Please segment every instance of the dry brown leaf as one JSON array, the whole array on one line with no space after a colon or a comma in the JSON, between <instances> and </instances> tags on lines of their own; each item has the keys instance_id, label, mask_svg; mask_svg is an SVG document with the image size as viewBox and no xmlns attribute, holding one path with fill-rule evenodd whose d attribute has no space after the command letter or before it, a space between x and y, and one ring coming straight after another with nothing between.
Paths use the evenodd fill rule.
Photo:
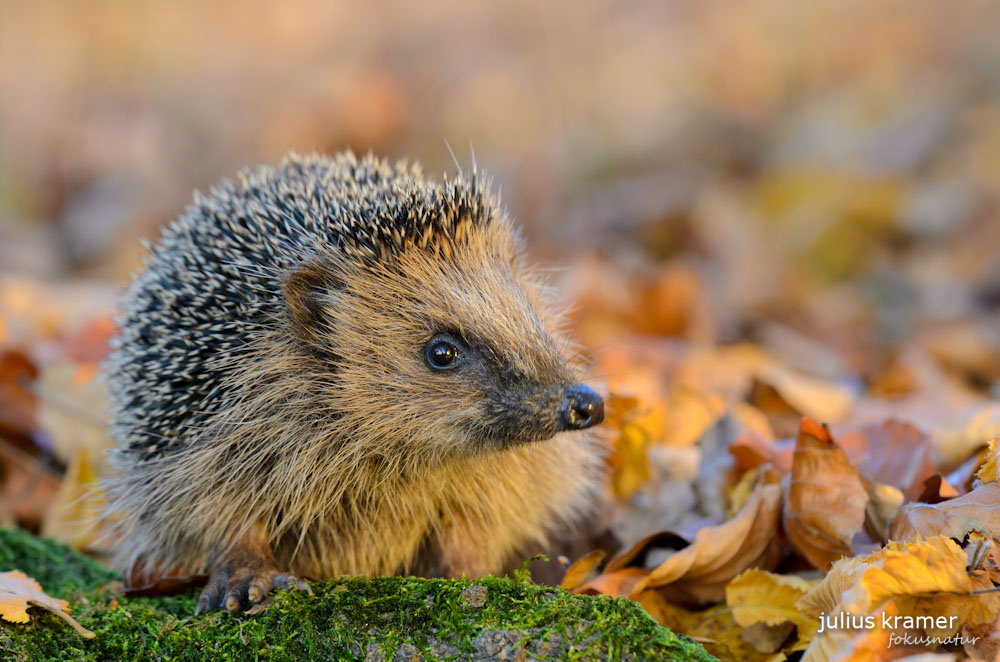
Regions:
<instances>
[{"instance_id":1,"label":"dry brown leaf","mask_svg":"<svg viewBox=\"0 0 1000 662\"><path fill-rule=\"evenodd\" d=\"M30 389L31 384L38 376L38 370L35 364L24 352L12 349L0 350L0 428L7 427L22 433L32 433L37 427L36 414L37 398Z\"/></svg>"},{"instance_id":2,"label":"dry brown leaf","mask_svg":"<svg viewBox=\"0 0 1000 662\"><path fill-rule=\"evenodd\" d=\"M883 612L890 619L900 615L893 602L888 602L874 614L875 628L859 630L828 630L817 637L802 658L802 662L904 662L955 662L955 655L932 653L924 646L910 645L892 639L892 635L899 635L900 631L882 627L882 618Z\"/></svg>"},{"instance_id":3,"label":"dry brown leaf","mask_svg":"<svg viewBox=\"0 0 1000 662\"><path fill-rule=\"evenodd\" d=\"M665 531L648 535L636 543L630 548L609 561L604 572L609 572L631 566L645 566L647 557L654 549L667 549L676 550L683 549L690 544L688 540L673 532Z\"/></svg>"},{"instance_id":4,"label":"dry brown leaf","mask_svg":"<svg viewBox=\"0 0 1000 662\"><path fill-rule=\"evenodd\" d=\"M975 570L982 570L995 583L1000 584L1000 543L993 537L974 532L969 535L969 540L964 549L969 559L968 568Z\"/></svg>"},{"instance_id":5,"label":"dry brown leaf","mask_svg":"<svg viewBox=\"0 0 1000 662\"><path fill-rule=\"evenodd\" d=\"M730 452L736 459L738 468L745 470L753 469L765 464L770 464L780 474L788 473L791 469L794 446L794 439L780 440L765 440L755 435L743 435L735 441L730 448Z\"/></svg>"},{"instance_id":6,"label":"dry brown leaf","mask_svg":"<svg viewBox=\"0 0 1000 662\"><path fill-rule=\"evenodd\" d=\"M682 388L678 388L672 392L667 403L668 416L665 423L664 437L655 441L665 445L686 447L695 445L698 441L726 411L725 401L716 394Z\"/></svg>"},{"instance_id":7,"label":"dry brown leaf","mask_svg":"<svg viewBox=\"0 0 1000 662\"><path fill-rule=\"evenodd\" d=\"M572 590L584 583L599 566L607 554L602 550L593 550L576 561L567 568L565 575L560 585L564 589Z\"/></svg>"},{"instance_id":8,"label":"dry brown leaf","mask_svg":"<svg viewBox=\"0 0 1000 662\"><path fill-rule=\"evenodd\" d=\"M775 561L775 546L780 508L781 488L769 474L762 479L745 505L734 518L720 525L701 529L689 546L671 555L634 588L634 595L648 589L657 588L669 598L682 604L706 604L723 598L726 584L734 577L749 568L770 568Z\"/></svg>"},{"instance_id":9,"label":"dry brown leaf","mask_svg":"<svg viewBox=\"0 0 1000 662\"><path fill-rule=\"evenodd\" d=\"M760 371L757 377L760 381L773 387L783 400L799 414L831 423L839 422L847 415L855 400L854 394L845 387L794 372L775 362L771 362Z\"/></svg>"},{"instance_id":10,"label":"dry brown leaf","mask_svg":"<svg viewBox=\"0 0 1000 662\"><path fill-rule=\"evenodd\" d=\"M982 484L968 494L935 504L914 503L903 506L890 523L890 539L905 541L921 537L942 535L962 541L971 532L978 531L994 537L1000 537L1000 483L991 482Z\"/></svg>"},{"instance_id":11,"label":"dry brown leaf","mask_svg":"<svg viewBox=\"0 0 1000 662\"><path fill-rule=\"evenodd\" d=\"M961 635L967 640L963 644L965 653L975 662L997 662L1000 658L1000 616L992 622L965 628Z\"/></svg>"},{"instance_id":12,"label":"dry brown leaf","mask_svg":"<svg viewBox=\"0 0 1000 662\"><path fill-rule=\"evenodd\" d=\"M87 638L93 638L96 634L84 628L69 615L68 601L49 597L37 582L20 571L0 572L0 617L10 622L19 623L27 623L30 617L27 611L29 605L43 608L67 622L80 634Z\"/></svg>"},{"instance_id":13,"label":"dry brown leaf","mask_svg":"<svg viewBox=\"0 0 1000 662\"><path fill-rule=\"evenodd\" d=\"M728 498L729 506L727 510L727 519L733 518L745 504L752 494L761 473L769 468L769 464L743 473L738 482L729 491Z\"/></svg>"},{"instance_id":14,"label":"dry brown leaf","mask_svg":"<svg viewBox=\"0 0 1000 662\"><path fill-rule=\"evenodd\" d=\"M933 504L939 503L959 496L959 492L949 483L945 477L937 473L925 479L922 491L915 501L919 502Z\"/></svg>"},{"instance_id":15,"label":"dry brown leaf","mask_svg":"<svg viewBox=\"0 0 1000 662\"><path fill-rule=\"evenodd\" d=\"M869 500L867 491L858 470L851 464L843 450L836 445L826 427L811 419L806 418L802 421L794 452L783 516L784 528L792 545L817 568L827 569L838 559L852 554L851 540L861 529L865 521L865 510Z\"/></svg>"},{"instance_id":16,"label":"dry brown leaf","mask_svg":"<svg viewBox=\"0 0 1000 662\"><path fill-rule=\"evenodd\" d=\"M964 461L976 450L1000 435L1000 402L990 402L967 410L951 424L934 430L933 441L938 464L948 470Z\"/></svg>"},{"instance_id":17,"label":"dry brown leaf","mask_svg":"<svg viewBox=\"0 0 1000 662\"><path fill-rule=\"evenodd\" d=\"M964 495L973 489L975 478L975 473L987 459L987 448L983 447L978 452L974 453L957 467L946 475L947 482L956 489L959 495Z\"/></svg>"},{"instance_id":18,"label":"dry brown leaf","mask_svg":"<svg viewBox=\"0 0 1000 662\"><path fill-rule=\"evenodd\" d=\"M936 472L932 456L932 442L931 437L910 424L890 419L878 425L871 425L838 438L837 443L856 465L862 474L879 482L893 486L901 490L909 500L915 500L922 490L924 481Z\"/></svg>"}]
</instances>

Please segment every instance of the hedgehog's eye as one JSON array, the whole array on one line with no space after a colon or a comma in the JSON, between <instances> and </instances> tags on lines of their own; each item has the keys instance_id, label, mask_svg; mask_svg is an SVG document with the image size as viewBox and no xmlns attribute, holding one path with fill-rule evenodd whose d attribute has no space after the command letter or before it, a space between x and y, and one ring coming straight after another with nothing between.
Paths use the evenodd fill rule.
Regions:
<instances>
[{"instance_id":1,"label":"hedgehog's eye","mask_svg":"<svg viewBox=\"0 0 1000 662\"><path fill-rule=\"evenodd\" d=\"M431 340L428 344L426 350L426 360L429 366L436 370L444 370L452 368L456 366L460 357L459 349L456 344L447 339L439 337Z\"/></svg>"}]
</instances>

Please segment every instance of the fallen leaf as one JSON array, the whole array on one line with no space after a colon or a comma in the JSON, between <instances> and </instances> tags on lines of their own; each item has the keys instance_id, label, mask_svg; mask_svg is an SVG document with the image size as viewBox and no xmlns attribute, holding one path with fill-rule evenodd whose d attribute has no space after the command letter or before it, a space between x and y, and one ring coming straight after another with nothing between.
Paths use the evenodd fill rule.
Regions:
<instances>
[{"instance_id":1,"label":"fallen leaf","mask_svg":"<svg viewBox=\"0 0 1000 662\"><path fill-rule=\"evenodd\" d=\"M896 487L865 478L864 482L868 492L869 501L865 509L865 527L874 540L884 544L888 539L889 523L904 502L904 494Z\"/></svg>"},{"instance_id":2,"label":"fallen leaf","mask_svg":"<svg viewBox=\"0 0 1000 662\"><path fill-rule=\"evenodd\" d=\"M65 339L62 346L64 357L75 362L91 365L98 364L105 360L110 352L110 340L117 335L117 329L111 312L103 312L94 316Z\"/></svg>"},{"instance_id":3,"label":"fallen leaf","mask_svg":"<svg viewBox=\"0 0 1000 662\"><path fill-rule=\"evenodd\" d=\"M854 402L855 397L852 391L845 387L791 371L776 362L772 362L763 368L757 376L760 381L773 387L786 403L800 414L830 423L837 423L846 416Z\"/></svg>"},{"instance_id":4,"label":"fallen leaf","mask_svg":"<svg viewBox=\"0 0 1000 662\"><path fill-rule=\"evenodd\" d=\"M604 572L611 572L623 568L633 566L645 566L647 557L655 550L660 549L679 550L689 546L690 541L675 533L667 531L652 534L645 537L636 543L630 548L609 561Z\"/></svg>"},{"instance_id":5,"label":"fallen leaf","mask_svg":"<svg viewBox=\"0 0 1000 662\"><path fill-rule=\"evenodd\" d=\"M843 559L835 563L824 579L801 598L796 605L805 613L814 617L826 614L870 615L890 600L903 616L955 616L955 620L937 621L922 629L930 636L948 637L963 626L991 620L997 599L995 594L971 595L982 585L983 577L972 577L967 571L967 554L952 540L940 536L911 543L890 543L884 548L868 556Z\"/></svg>"},{"instance_id":6,"label":"fallen leaf","mask_svg":"<svg viewBox=\"0 0 1000 662\"><path fill-rule=\"evenodd\" d=\"M979 662L996 662L1000 657L1000 615L991 623L986 623L965 628L962 633L964 640L963 645L965 653L973 660Z\"/></svg>"},{"instance_id":7,"label":"fallen leaf","mask_svg":"<svg viewBox=\"0 0 1000 662\"><path fill-rule=\"evenodd\" d=\"M67 622L80 634L87 638L96 637L94 633L84 628L69 615L68 601L53 598L44 593L38 583L20 571L0 572L0 617L10 622L19 623L27 623L30 617L27 611L29 605L43 608Z\"/></svg>"},{"instance_id":8,"label":"fallen leaf","mask_svg":"<svg viewBox=\"0 0 1000 662\"><path fill-rule=\"evenodd\" d=\"M865 510L869 500L866 488L860 474L833 440L827 428L812 419L804 418L796 441L783 515L784 528L793 547L819 569L828 569L838 558L852 555L851 541L865 523Z\"/></svg>"},{"instance_id":9,"label":"fallen leaf","mask_svg":"<svg viewBox=\"0 0 1000 662\"><path fill-rule=\"evenodd\" d=\"M0 428L5 426L22 433L29 434L37 429L36 413L37 398L30 389L30 385L37 379L39 373L34 363L24 352L10 349L0 351Z\"/></svg>"},{"instance_id":10,"label":"fallen leaf","mask_svg":"<svg viewBox=\"0 0 1000 662\"><path fill-rule=\"evenodd\" d=\"M946 637L955 633L962 625L982 623L993 619L993 613L989 610L997 595L968 595L979 587L975 585L967 570L968 556L954 541L940 536L913 543L891 543L881 550L865 558L866 568L853 588L842 596L841 605L844 611L852 613L868 613L874 608L891 599L903 615L937 617L943 615L958 617L957 624L922 628L930 636Z\"/></svg>"},{"instance_id":11,"label":"fallen leaf","mask_svg":"<svg viewBox=\"0 0 1000 662\"><path fill-rule=\"evenodd\" d=\"M891 539L903 541L922 537L942 535L957 540L964 540L969 533L977 531L996 537L1000 537L1000 483L991 482L982 484L968 494L935 504L915 503L904 505L893 519L890 525L889 534Z\"/></svg>"},{"instance_id":12,"label":"fallen leaf","mask_svg":"<svg viewBox=\"0 0 1000 662\"><path fill-rule=\"evenodd\" d=\"M647 450L650 442L649 434L645 429L634 423L629 422L623 424L614 447L613 454L609 461L613 470L613 485L615 495L619 497L627 497L635 493L649 480L650 472Z\"/></svg>"},{"instance_id":13,"label":"fallen leaf","mask_svg":"<svg viewBox=\"0 0 1000 662\"><path fill-rule=\"evenodd\" d=\"M593 595L601 594L616 597L632 595L636 585L646 578L651 571L644 568L629 567L611 572L606 572L591 580L575 588L573 592L578 594Z\"/></svg>"},{"instance_id":14,"label":"fallen leaf","mask_svg":"<svg viewBox=\"0 0 1000 662\"><path fill-rule=\"evenodd\" d=\"M635 326L642 332L668 336L676 336L707 340L712 338L711 317L706 307L701 284L694 270L683 263L668 263L641 293L637 310L642 312L637 317Z\"/></svg>"},{"instance_id":15,"label":"fallen leaf","mask_svg":"<svg viewBox=\"0 0 1000 662\"><path fill-rule=\"evenodd\" d=\"M565 574L560 586L565 589L572 590L584 583L599 566L607 554L602 550L593 550L570 565Z\"/></svg>"},{"instance_id":16,"label":"fallen leaf","mask_svg":"<svg viewBox=\"0 0 1000 662\"><path fill-rule=\"evenodd\" d=\"M761 622L742 628L741 639L748 644L756 651L766 654L771 654L783 648L796 629L795 625L789 622L784 622L777 625L770 625Z\"/></svg>"},{"instance_id":17,"label":"fallen leaf","mask_svg":"<svg viewBox=\"0 0 1000 662\"><path fill-rule=\"evenodd\" d=\"M985 460L975 474L975 478L982 483L991 482L996 482L998 477L997 465L998 465L997 455L1000 450L1000 444L998 444L998 439L994 438L989 441L988 447L985 456Z\"/></svg>"},{"instance_id":18,"label":"fallen leaf","mask_svg":"<svg viewBox=\"0 0 1000 662\"><path fill-rule=\"evenodd\" d=\"M765 440L755 435L743 435L734 442L730 448L730 452L737 461L737 466L744 471L756 468L764 464L771 464L778 473L785 474L791 470L794 445L793 439L771 441Z\"/></svg>"},{"instance_id":19,"label":"fallen leaf","mask_svg":"<svg viewBox=\"0 0 1000 662\"><path fill-rule=\"evenodd\" d=\"M910 500L915 500L922 490L924 481L936 472L932 456L932 437L909 424L892 418L880 424L867 426L859 430L838 437L837 443L854 463L862 474L882 483L896 487Z\"/></svg>"},{"instance_id":20,"label":"fallen leaf","mask_svg":"<svg viewBox=\"0 0 1000 662\"><path fill-rule=\"evenodd\" d=\"M775 642L782 643L787 640L790 630L778 628L785 625L797 628L796 642L784 652L791 652L804 649L816 634L820 625L818 620L804 614L796 605L797 601L815 585L817 581L808 581L793 575L781 575L759 570L748 570L732 580L726 587L726 603L732 611L733 617L737 624L744 628L743 639L757 650L763 652L775 652L778 648L770 648ZM757 628L748 633L748 628Z\"/></svg>"},{"instance_id":21,"label":"fallen leaf","mask_svg":"<svg viewBox=\"0 0 1000 662\"><path fill-rule=\"evenodd\" d=\"M638 598L639 603L660 623L675 632L682 633L693 638L704 646L708 652L722 660L728 660L744 662L780 662L786 659L784 655L779 653L775 655L761 653L743 638L744 629L735 622L731 610L724 604L700 611L688 611L672 603L655 590L646 590Z\"/></svg>"},{"instance_id":22,"label":"fallen leaf","mask_svg":"<svg viewBox=\"0 0 1000 662\"><path fill-rule=\"evenodd\" d=\"M916 501L924 503L933 504L939 503L959 496L959 492L949 483L945 477L940 474L935 474L924 480L923 489L918 497Z\"/></svg>"},{"instance_id":23,"label":"fallen leaf","mask_svg":"<svg viewBox=\"0 0 1000 662\"><path fill-rule=\"evenodd\" d=\"M1000 402L991 402L971 408L966 411L949 425L940 427L934 431L933 442L939 465L949 470L964 461L976 450L1000 435Z\"/></svg>"},{"instance_id":24,"label":"fallen leaf","mask_svg":"<svg viewBox=\"0 0 1000 662\"><path fill-rule=\"evenodd\" d=\"M90 460L90 454L85 446L79 446L67 469L55 499L42 525L42 535L57 540L81 551L88 549L98 540L100 533L101 516L105 508L106 500L96 471Z\"/></svg>"},{"instance_id":25,"label":"fallen leaf","mask_svg":"<svg viewBox=\"0 0 1000 662\"><path fill-rule=\"evenodd\" d=\"M700 455L698 475L693 487L698 498L699 514L706 517L721 520L727 515L728 487L727 479L730 475L735 461L728 451L737 434L737 426L733 417L727 413L721 417L701 435L697 445Z\"/></svg>"},{"instance_id":26,"label":"fallen leaf","mask_svg":"<svg viewBox=\"0 0 1000 662\"><path fill-rule=\"evenodd\" d=\"M699 605L724 598L726 585L734 577L749 568L771 568L776 560L775 547L780 506L781 489L772 474L763 477L748 501L734 518L720 525L701 529L689 546L671 555L633 588L633 595L655 587L677 603Z\"/></svg>"}]
</instances>

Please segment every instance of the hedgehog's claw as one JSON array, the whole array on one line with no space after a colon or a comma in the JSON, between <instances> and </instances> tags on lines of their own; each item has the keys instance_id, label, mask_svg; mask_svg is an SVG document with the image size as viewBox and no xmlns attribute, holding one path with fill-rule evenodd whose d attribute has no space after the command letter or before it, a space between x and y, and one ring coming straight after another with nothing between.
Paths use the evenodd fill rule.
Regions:
<instances>
[{"instance_id":1,"label":"hedgehog's claw","mask_svg":"<svg viewBox=\"0 0 1000 662\"><path fill-rule=\"evenodd\" d=\"M196 615L216 609L223 609L231 613L236 613L248 607L262 602L272 591L280 589L300 590L312 595L312 590L304 580L292 574L278 572L275 566L268 564L235 568L228 565L219 568L213 572L199 599L195 612Z\"/></svg>"},{"instance_id":2,"label":"hedgehog's claw","mask_svg":"<svg viewBox=\"0 0 1000 662\"><path fill-rule=\"evenodd\" d=\"M224 609L233 614L247 607L261 603L271 592L278 589L300 590L313 594L307 583L297 576L278 570L262 527L255 526L241 537L224 559L213 571L201 594L195 611L196 615L216 609Z\"/></svg>"}]
</instances>

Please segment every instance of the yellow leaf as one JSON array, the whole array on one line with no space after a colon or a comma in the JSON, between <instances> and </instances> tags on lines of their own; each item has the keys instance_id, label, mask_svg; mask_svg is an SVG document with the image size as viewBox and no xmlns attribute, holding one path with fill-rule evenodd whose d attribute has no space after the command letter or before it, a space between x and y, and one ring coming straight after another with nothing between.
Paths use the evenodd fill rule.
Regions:
<instances>
[{"instance_id":1,"label":"yellow leaf","mask_svg":"<svg viewBox=\"0 0 1000 662\"><path fill-rule=\"evenodd\" d=\"M997 481L997 454L1000 450L998 447L998 437L990 440L985 462L977 471L975 475L979 481L984 483Z\"/></svg>"},{"instance_id":2,"label":"yellow leaf","mask_svg":"<svg viewBox=\"0 0 1000 662\"><path fill-rule=\"evenodd\" d=\"M901 617L921 619L904 625L900 623L890 624L890 630L921 629L930 637L949 637L961 628L986 622L995 617L998 598L994 593L971 595L972 591L992 585L986 572L978 570L970 576L966 569L968 555L953 541L943 536L911 543L890 543L884 548L867 556L842 560L835 563L823 581L800 598L796 605L806 614L816 617L824 614L836 617L843 614L859 617L876 614L888 605ZM828 637L823 634L809 648L814 651L830 649L833 638L842 645L845 632L834 632ZM804 659L830 659L826 657L806 655Z\"/></svg>"},{"instance_id":3,"label":"yellow leaf","mask_svg":"<svg viewBox=\"0 0 1000 662\"><path fill-rule=\"evenodd\" d=\"M0 617L10 622L25 623L29 621L29 615L27 611L29 605L43 608L67 622L80 634L87 638L93 638L95 634L84 628L68 615L70 611L67 601L50 597L42 591L41 585L20 571L0 572Z\"/></svg>"},{"instance_id":4,"label":"yellow leaf","mask_svg":"<svg viewBox=\"0 0 1000 662\"><path fill-rule=\"evenodd\" d=\"M663 439L656 441L665 445L687 447L694 446L706 431L726 410L725 402L719 395L685 389L677 389L672 393L668 403L669 416L667 420Z\"/></svg>"},{"instance_id":5,"label":"yellow leaf","mask_svg":"<svg viewBox=\"0 0 1000 662\"><path fill-rule=\"evenodd\" d=\"M759 623L770 625L778 625L784 622L791 622L800 627L800 636L803 627L815 631L819 626L818 620L804 615L796 606L796 602L818 582L811 582L793 575L781 575L751 568L735 578L726 586L726 603L731 608L735 621L744 628Z\"/></svg>"},{"instance_id":6,"label":"yellow leaf","mask_svg":"<svg viewBox=\"0 0 1000 662\"><path fill-rule=\"evenodd\" d=\"M871 565L861 576L860 584L845 596L843 601L847 611L854 613L867 613L872 608L892 598L918 593L951 592L967 592L971 590L971 581L966 570L967 555L954 541L943 537L936 537L924 541L906 544L892 543L870 557Z\"/></svg>"},{"instance_id":7,"label":"yellow leaf","mask_svg":"<svg viewBox=\"0 0 1000 662\"><path fill-rule=\"evenodd\" d=\"M649 443L649 435L645 429L634 423L624 423L616 444L612 463L615 470L613 476L613 485L616 496L621 497L628 497L637 491L649 480L650 472L647 450Z\"/></svg>"},{"instance_id":8,"label":"yellow leaf","mask_svg":"<svg viewBox=\"0 0 1000 662\"><path fill-rule=\"evenodd\" d=\"M736 485L730 489L729 494L728 519L732 519L736 514L745 504L752 494L760 473L760 468L743 473Z\"/></svg>"},{"instance_id":9,"label":"yellow leaf","mask_svg":"<svg viewBox=\"0 0 1000 662\"><path fill-rule=\"evenodd\" d=\"M65 543L78 550L88 549L98 538L100 534L99 528L106 501L97 473L91 461L88 449L84 446L79 446L74 452L55 499L43 523L42 530L43 535Z\"/></svg>"}]
</instances>

